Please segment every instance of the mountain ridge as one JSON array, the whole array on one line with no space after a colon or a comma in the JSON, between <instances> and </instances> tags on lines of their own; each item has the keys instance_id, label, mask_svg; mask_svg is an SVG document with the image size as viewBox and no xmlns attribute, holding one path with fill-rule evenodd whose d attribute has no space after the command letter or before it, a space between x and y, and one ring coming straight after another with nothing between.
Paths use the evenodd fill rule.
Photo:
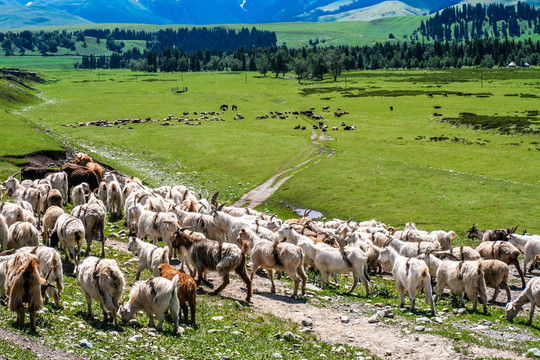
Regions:
<instances>
[{"instance_id":1,"label":"mountain ridge","mask_svg":"<svg viewBox=\"0 0 540 360\"><path fill-rule=\"evenodd\" d=\"M423 15L459 4L459 0L307 0L290 0L285 3L275 0L30 0L0 0L0 28L9 28L50 25L64 25L90 23L138 23L162 25L175 24L199 25L234 24L247 24L306 21L315 22L346 21L358 21L371 20L382 17ZM509 0L490 1L482 0L465 0L461 2L502 3L507 4L517 1ZM523 2L539 4L540 0L529 0Z\"/></svg>"}]
</instances>

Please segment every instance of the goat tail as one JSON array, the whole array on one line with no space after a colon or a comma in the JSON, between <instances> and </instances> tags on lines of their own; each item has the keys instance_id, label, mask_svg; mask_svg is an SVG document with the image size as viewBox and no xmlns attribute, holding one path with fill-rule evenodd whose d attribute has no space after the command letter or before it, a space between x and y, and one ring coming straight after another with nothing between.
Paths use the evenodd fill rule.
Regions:
<instances>
[{"instance_id":1,"label":"goat tail","mask_svg":"<svg viewBox=\"0 0 540 360\"><path fill-rule=\"evenodd\" d=\"M174 276L172 280L173 286L173 292L175 296L177 293L178 285L180 281L179 275L178 274Z\"/></svg>"},{"instance_id":2,"label":"goat tail","mask_svg":"<svg viewBox=\"0 0 540 360\"><path fill-rule=\"evenodd\" d=\"M169 252L170 251L168 246L166 246L163 248L163 252L160 261L161 259L161 263L163 263L167 261Z\"/></svg>"}]
</instances>

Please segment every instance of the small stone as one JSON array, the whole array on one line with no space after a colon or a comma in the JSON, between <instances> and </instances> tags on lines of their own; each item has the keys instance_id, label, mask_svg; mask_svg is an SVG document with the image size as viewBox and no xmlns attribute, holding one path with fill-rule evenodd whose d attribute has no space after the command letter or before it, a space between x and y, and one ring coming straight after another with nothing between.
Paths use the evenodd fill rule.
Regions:
<instances>
[{"instance_id":1,"label":"small stone","mask_svg":"<svg viewBox=\"0 0 540 360\"><path fill-rule=\"evenodd\" d=\"M296 337L295 336L292 332L288 331L283 334L283 338L287 341L294 341Z\"/></svg>"},{"instance_id":2,"label":"small stone","mask_svg":"<svg viewBox=\"0 0 540 360\"><path fill-rule=\"evenodd\" d=\"M384 317L385 317L386 312L383 310L379 310L381 311L377 311L376 315L379 317L383 318Z\"/></svg>"},{"instance_id":3,"label":"small stone","mask_svg":"<svg viewBox=\"0 0 540 360\"><path fill-rule=\"evenodd\" d=\"M80 339L79 345L84 348L87 348L92 349L93 347L93 345L86 339L82 339L81 341Z\"/></svg>"},{"instance_id":4,"label":"small stone","mask_svg":"<svg viewBox=\"0 0 540 360\"><path fill-rule=\"evenodd\" d=\"M111 331L110 330L109 335L114 336L119 336L119 333L116 331Z\"/></svg>"},{"instance_id":5,"label":"small stone","mask_svg":"<svg viewBox=\"0 0 540 360\"><path fill-rule=\"evenodd\" d=\"M484 325L488 326L492 326L493 325L492 322L488 321L489 320L485 320L483 321Z\"/></svg>"},{"instance_id":6,"label":"small stone","mask_svg":"<svg viewBox=\"0 0 540 360\"><path fill-rule=\"evenodd\" d=\"M434 317L430 320L435 323L441 324L443 323L443 319L439 317Z\"/></svg>"},{"instance_id":7,"label":"small stone","mask_svg":"<svg viewBox=\"0 0 540 360\"><path fill-rule=\"evenodd\" d=\"M216 321L220 321L223 320L223 316L215 316L211 318L213 319L212 320Z\"/></svg>"},{"instance_id":8,"label":"small stone","mask_svg":"<svg viewBox=\"0 0 540 360\"><path fill-rule=\"evenodd\" d=\"M128 339L128 341L132 342L136 342L144 337L143 336L142 334L137 334L133 336Z\"/></svg>"},{"instance_id":9,"label":"small stone","mask_svg":"<svg viewBox=\"0 0 540 360\"><path fill-rule=\"evenodd\" d=\"M347 331L346 336L350 338L354 338L355 337L355 333L353 332L348 332Z\"/></svg>"},{"instance_id":10,"label":"small stone","mask_svg":"<svg viewBox=\"0 0 540 360\"><path fill-rule=\"evenodd\" d=\"M443 308L442 310L443 312L447 312L450 310L447 308Z\"/></svg>"},{"instance_id":11,"label":"small stone","mask_svg":"<svg viewBox=\"0 0 540 360\"><path fill-rule=\"evenodd\" d=\"M307 318L303 318L305 319L302 319L301 324L305 327L311 327L313 326L313 322L312 319Z\"/></svg>"},{"instance_id":12,"label":"small stone","mask_svg":"<svg viewBox=\"0 0 540 360\"><path fill-rule=\"evenodd\" d=\"M133 326L138 326L136 327L140 326L140 325L136 319L131 319L129 322L130 325Z\"/></svg>"},{"instance_id":13,"label":"small stone","mask_svg":"<svg viewBox=\"0 0 540 360\"><path fill-rule=\"evenodd\" d=\"M381 308L385 306L383 303L375 303L374 306L378 307L382 307Z\"/></svg>"},{"instance_id":14,"label":"small stone","mask_svg":"<svg viewBox=\"0 0 540 360\"><path fill-rule=\"evenodd\" d=\"M121 236L117 233L113 233L115 232L109 234L109 238L118 238Z\"/></svg>"},{"instance_id":15,"label":"small stone","mask_svg":"<svg viewBox=\"0 0 540 360\"><path fill-rule=\"evenodd\" d=\"M276 358L283 358L283 357L280 353L276 352L274 354L273 352L273 357Z\"/></svg>"},{"instance_id":16,"label":"small stone","mask_svg":"<svg viewBox=\"0 0 540 360\"><path fill-rule=\"evenodd\" d=\"M411 334L411 331L407 329L404 329L404 333L407 335Z\"/></svg>"},{"instance_id":17,"label":"small stone","mask_svg":"<svg viewBox=\"0 0 540 360\"><path fill-rule=\"evenodd\" d=\"M430 321L430 319L426 317L420 317L416 319L416 323L422 324L429 323Z\"/></svg>"},{"instance_id":18,"label":"small stone","mask_svg":"<svg viewBox=\"0 0 540 360\"><path fill-rule=\"evenodd\" d=\"M207 331L209 332L207 333L216 333L220 331L219 329L211 329Z\"/></svg>"},{"instance_id":19,"label":"small stone","mask_svg":"<svg viewBox=\"0 0 540 360\"><path fill-rule=\"evenodd\" d=\"M81 329L85 329L86 327L87 326L83 324L79 324L78 327Z\"/></svg>"},{"instance_id":20,"label":"small stone","mask_svg":"<svg viewBox=\"0 0 540 360\"><path fill-rule=\"evenodd\" d=\"M103 331L99 331L94 334L97 336L106 336L106 333L102 332Z\"/></svg>"},{"instance_id":21,"label":"small stone","mask_svg":"<svg viewBox=\"0 0 540 360\"><path fill-rule=\"evenodd\" d=\"M391 356L392 354L392 350L388 349L386 349L385 352L385 356Z\"/></svg>"},{"instance_id":22,"label":"small stone","mask_svg":"<svg viewBox=\"0 0 540 360\"><path fill-rule=\"evenodd\" d=\"M376 314L375 314L369 318L368 319L368 323L376 323L380 322L380 319L378 315Z\"/></svg>"},{"instance_id":23,"label":"small stone","mask_svg":"<svg viewBox=\"0 0 540 360\"><path fill-rule=\"evenodd\" d=\"M418 326L417 326L413 329L416 331L422 332L425 331L425 327L420 325Z\"/></svg>"},{"instance_id":24,"label":"small stone","mask_svg":"<svg viewBox=\"0 0 540 360\"><path fill-rule=\"evenodd\" d=\"M313 329L312 328L304 327L306 328L302 328L300 331L300 332L305 333L312 333L313 331Z\"/></svg>"},{"instance_id":25,"label":"small stone","mask_svg":"<svg viewBox=\"0 0 540 360\"><path fill-rule=\"evenodd\" d=\"M230 334L236 335L240 335L243 333L239 331L234 331Z\"/></svg>"},{"instance_id":26,"label":"small stone","mask_svg":"<svg viewBox=\"0 0 540 360\"><path fill-rule=\"evenodd\" d=\"M465 308L462 308L458 309L457 313L461 315L466 313L467 311L467 309Z\"/></svg>"},{"instance_id":27,"label":"small stone","mask_svg":"<svg viewBox=\"0 0 540 360\"><path fill-rule=\"evenodd\" d=\"M531 348L527 350L527 354L531 354L536 357L540 357L540 349L536 348Z\"/></svg>"},{"instance_id":28,"label":"small stone","mask_svg":"<svg viewBox=\"0 0 540 360\"><path fill-rule=\"evenodd\" d=\"M349 323L350 319L349 317L344 315L345 316L341 316L341 319L340 317L342 323Z\"/></svg>"},{"instance_id":29,"label":"small stone","mask_svg":"<svg viewBox=\"0 0 540 360\"><path fill-rule=\"evenodd\" d=\"M452 312L454 314L458 314L458 310L457 309L453 309Z\"/></svg>"},{"instance_id":30,"label":"small stone","mask_svg":"<svg viewBox=\"0 0 540 360\"><path fill-rule=\"evenodd\" d=\"M66 316L60 316L57 318L61 321L70 321L70 318Z\"/></svg>"}]
</instances>

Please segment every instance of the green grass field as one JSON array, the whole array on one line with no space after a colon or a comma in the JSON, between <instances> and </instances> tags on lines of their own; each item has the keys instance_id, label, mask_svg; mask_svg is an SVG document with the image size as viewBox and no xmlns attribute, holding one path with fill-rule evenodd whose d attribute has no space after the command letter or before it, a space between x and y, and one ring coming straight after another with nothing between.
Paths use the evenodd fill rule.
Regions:
<instances>
[{"instance_id":1,"label":"green grass field","mask_svg":"<svg viewBox=\"0 0 540 360\"><path fill-rule=\"evenodd\" d=\"M517 224L531 232L538 232L540 181L539 134L504 135L496 131L473 130L467 126L455 127L441 122L432 113L439 112L448 117L455 117L464 112L493 116L525 116L527 110L534 110L539 94L538 69L482 71L482 81L477 69L441 71L391 71L344 73L336 83L329 80L299 84L295 81L242 73L145 74L126 71L45 71L44 75L51 80L39 86L43 103L18 110L15 114L47 129L60 141L91 152L99 159L122 170L146 178L152 185L176 183L188 184L198 190L221 191L221 201L238 198L279 171L305 160L315 150L309 138L311 121L289 114L287 119L256 120L256 116L276 111L299 111L311 108L324 115L328 126L338 126L343 122L357 127L355 131L329 131L327 144L337 151L334 155L304 168L283 185L262 208L272 210L299 207L319 210L328 218L376 219L397 226L412 220L425 229L453 229L461 235L474 222L483 227L508 227ZM133 129L113 127L65 127L60 125L103 119L111 121L123 118L164 118L170 114L181 116L184 111L190 112L217 111L222 103L237 104L245 119L235 121L231 111L219 116L227 121L203 121L201 126L142 124L133 124ZM332 113L339 106L350 113L338 119ZM171 87L189 88L187 93L172 94ZM331 112L321 113L322 105L331 105ZM292 130L298 124L307 126L308 130ZM469 92L472 96L458 96L457 92ZM429 141L433 137L448 139L441 141ZM538 116L534 128L538 131Z\"/></svg>"}]
</instances>

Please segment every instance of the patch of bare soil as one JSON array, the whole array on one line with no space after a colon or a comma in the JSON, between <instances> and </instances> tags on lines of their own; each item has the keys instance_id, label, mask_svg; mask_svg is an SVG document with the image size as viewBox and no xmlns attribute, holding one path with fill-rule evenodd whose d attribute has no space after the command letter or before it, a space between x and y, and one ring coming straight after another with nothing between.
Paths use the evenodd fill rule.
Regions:
<instances>
[{"instance_id":1,"label":"patch of bare soil","mask_svg":"<svg viewBox=\"0 0 540 360\"><path fill-rule=\"evenodd\" d=\"M0 327L0 338L9 342L22 349L26 349L34 353L37 358L57 360L69 360L73 359L75 360L84 359L84 358L68 352L50 347L42 344L30 337L24 336L12 330ZM6 359L5 355L0 354L0 359Z\"/></svg>"},{"instance_id":2,"label":"patch of bare soil","mask_svg":"<svg viewBox=\"0 0 540 360\"><path fill-rule=\"evenodd\" d=\"M278 172L265 182L242 196L233 206L237 207L241 207L247 204L249 208L253 208L261 204L265 201L298 171L312 163L316 163L315 160L319 159L324 155L330 156L334 154L335 150L326 146L321 146L317 141L317 134L314 129L310 137L311 141L315 148L317 148L318 152L310 157L310 158L299 164ZM321 140L325 142L325 137L321 134ZM288 174L287 177L283 175Z\"/></svg>"}]
</instances>

